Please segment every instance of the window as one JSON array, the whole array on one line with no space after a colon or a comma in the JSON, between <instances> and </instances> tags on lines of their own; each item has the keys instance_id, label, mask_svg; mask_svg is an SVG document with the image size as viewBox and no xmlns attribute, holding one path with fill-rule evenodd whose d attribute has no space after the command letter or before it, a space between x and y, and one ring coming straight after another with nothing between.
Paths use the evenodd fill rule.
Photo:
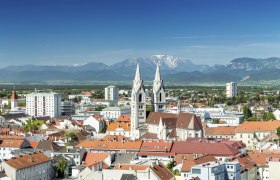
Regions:
<instances>
[{"instance_id":1,"label":"window","mask_svg":"<svg viewBox=\"0 0 280 180\"><path fill-rule=\"evenodd\" d=\"M142 102L142 93L140 93L139 96L139 102Z\"/></svg>"},{"instance_id":2,"label":"window","mask_svg":"<svg viewBox=\"0 0 280 180\"><path fill-rule=\"evenodd\" d=\"M201 174L201 169L192 169L192 174Z\"/></svg>"}]
</instances>

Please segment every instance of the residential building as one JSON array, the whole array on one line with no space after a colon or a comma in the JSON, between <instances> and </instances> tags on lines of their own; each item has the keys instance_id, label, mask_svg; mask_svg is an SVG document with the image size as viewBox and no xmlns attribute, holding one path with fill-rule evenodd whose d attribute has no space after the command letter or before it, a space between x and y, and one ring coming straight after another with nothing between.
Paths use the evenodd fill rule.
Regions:
<instances>
[{"instance_id":1,"label":"residential building","mask_svg":"<svg viewBox=\"0 0 280 180\"><path fill-rule=\"evenodd\" d=\"M5 160L2 162L1 167L5 172L8 177L9 177L13 180L18 180L22 179L35 180L41 179L48 180L52 180L54 175L53 170L51 158L50 158L43 153L33 153L35 154L26 155L15 157L11 159Z\"/></svg>"},{"instance_id":2,"label":"residential building","mask_svg":"<svg viewBox=\"0 0 280 180\"><path fill-rule=\"evenodd\" d=\"M53 118L56 117L60 117L61 115L61 95L57 93L41 93L33 92L35 93L28 94L26 97L26 111L29 116L49 116Z\"/></svg>"},{"instance_id":3,"label":"residential building","mask_svg":"<svg viewBox=\"0 0 280 180\"><path fill-rule=\"evenodd\" d=\"M206 128L205 129L205 137L208 138L222 138L231 139L235 139L235 131L237 127L235 126L218 126L220 127Z\"/></svg>"},{"instance_id":4,"label":"residential building","mask_svg":"<svg viewBox=\"0 0 280 180\"><path fill-rule=\"evenodd\" d=\"M112 101L116 103L119 101L119 88L115 86L111 85L112 86L107 86L105 89L105 100Z\"/></svg>"},{"instance_id":5,"label":"residential building","mask_svg":"<svg viewBox=\"0 0 280 180\"><path fill-rule=\"evenodd\" d=\"M110 119L117 120L119 116L124 115L129 115L131 110L129 106L121 106L117 107L109 107L102 109L102 112L101 110L100 115L107 119Z\"/></svg>"},{"instance_id":6,"label":"residential building","mask_svg":"<svg viewBox=\"0 0 280 180\"><path fill-rule=\"evenodd\" d=\"M119 135L127 137L131 137L131 128L130 123L126 123L114 122L110 122L108 126L106 132L107 135Z\"/></svg>"},{"instance_id":7,"label":"residential building","mask_svg":"<svg viewBox=\"0 0 280 180\"><path fill-rule=\"evenodd\" d=\"M156 163L150 166L144 165L139 165L123 164L117 165L115 169L104 169L101 171L89 171L89 169L85 169L81 174L79 177L79 180L91 180L93 176L95 180L100 180L106 179L110 180L113 179L128 180L126 179L133 180L139 179L152 180L175 180L175 178L173 174L160 162L156 162Z\"/></svg>"},{"instance_id":8,"label":"residential building","mask_svg":"<svg viewBox=\"0 0 280 180\"><path fill-rule=\"evenodd\" d=\"M191 170L189 171L184 170L186 169L182 169L181 176L182 180L191 180L195 179L212 180L226 180L224 179L233 180L241 180L241 176L240 171L241 171L240 164L237 162L225 162L221 163L217 162L205 162L207 163L202 163L197 165L191 166Z\"/></svg>"},{"instance_id":9,"label":"residential building","mask_svg":"<svg viewBox=\"0 0 280 180\"><path fill-rule=\"evenodd\" d=\"M91 116L84 121L83 124L84 126L89 125L94 128L97 133L101 132L105 126L105 122L106 124L105 120L98 115L93 115Z\"/></svg>"},{"instance_id":10,"label":"residential building","mask_svg":"<svg viewBox=\"0 0 280 180\"><path fill-rule=\"evenodd\" d=\"M262 148L263 140L274 133L276 133L276 129L280 126L280 121L276 120L272 121L247 121L239 125L236 129L236 139L241 141L246 144L247 148L250 150L256 149L260 149Z\"/></svg>"},{"instance_id":11,"label":"residential building","mask_svg":"<svg viewBox=\"0 0 280 180\"><path fill-rule=\"evenodd\" d=\"M10 159L14 157L12 151L22 149L31 147L30 143L23 138L15 138L17 139L12 138L2 139L0 141L0 158L1 160L6 159Z\"/></svg>"},{"instance_id":12,"label":"residential building","mask_svg":"<svg viewBox=\"0 0 280 180\"><path fill-rule=\"evenodd\" d=\"M61 102L61 115L63 116L67 116L75 114L75 103L70 101L64 101L66 102Z\"/></svg>"},{"instance_id":13,"label":"residential building","mask_svg":"<svg viewBox=\"0 0 280 180\"><path fill-rule=\"evenodd\" d=\"M278 109L276 109L273 113L274 117L275 115L276 120L280 120L280 110Z\"/></svg>"},{"instance_id":14,"label":"residential building","mask_svg":"<svg viewBox=\"0 0 280 180\"><path fill-rule=\"evenodd\" d=\"M236 97L237 95L237 83L233 82L229 82L231 83L226 83L226 97L229 98Z\"/></svg>"}]
</instances>

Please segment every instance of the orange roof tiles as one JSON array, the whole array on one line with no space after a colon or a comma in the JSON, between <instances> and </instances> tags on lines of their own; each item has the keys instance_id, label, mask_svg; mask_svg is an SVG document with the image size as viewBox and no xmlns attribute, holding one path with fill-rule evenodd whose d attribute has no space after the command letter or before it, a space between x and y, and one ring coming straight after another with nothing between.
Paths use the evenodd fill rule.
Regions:
<instances>
[{"instance_id":1,"label":"orange roof tiles","mask_svg":"<svg viewBox=\"0 0 280 180\"><path fill-rule=\"evenodd\" d=\"M37 147L39 143L40 142L31 141L29 142L32 148L37 148Z\"/></svg>"},{"instance_id":2,"label":"orange roof tiles","mask_svg":"<svg viewBox=\"0 0 280 180\"><path fill-rule=\"evenodd\" d=\"M6 160L3 161L12 167L18 170L19 169L27 168L30 167L38 165L46 162L51 161L51 158L50 158L43 153L35 153L30 155L18 156L18 157Z\"/></svg>"},{"instance_id":3,"label":"orange roof tiles","mask_svg":"<svg viewBox=\"0 0 280 180\"><path fill-rule=\"evenodd\" d=\"M103 141L129 141L130 139L124 136L120 135L107 135L103 137L102 140Z\"/></svg>"},{"instance_id":4,"label":"orange roof tiles","mask_svg":"<svg viewBox=\"0 0 280 180\"><path fill-rule=\"evenodd\" d=\"M115 169L124 170L146 170L150 167L149 166L141 165L124 164L119 164L121 165L117 165L115 168Z\"/></svg>"},{"instance_id":5,"label":"orange roof tiles","mask_svg":"<svg viewBox=\"0 0 280 180\"><path fill-rule=\"evenodd\" d=\"M266 158L262 153L255 151L251 153L248 153L248 155L250 158L252 160L258 165L262 166L266 165Z\"/></svg>"},{"instance_id":6,"label":"orange roof tiles","mask_svg":"<svg viewBox=\"0 0 280 180\"><path fill-rule=\"evenodd\" d=\"M206 135L234 135L235 133L235 131L237 127L235 126L218 126L220 127L206 128L205 127L205 131Z\"/></svg>"},{"instance_id":7,"label":"orange roof tiles","mask_svg":"<svg viewBox=\"0 0 280 180\"><path fill-rule=\"evenodd\" d=\"M191 167L195 165L202 164L208 162L213 162L217 160L214 156L208 155L203 156L201 157L196 159L192 159L184 160L183 163L181 170L183 172L187 172L191 171Z\"/></svg>"},{"instance_id":8,"label":"orange roof tiles","mask_svg":"<svg viewBox=\"0 0 280 180\"><path fill-rule=\"evenodd\" d=\"M243 132L247 132L264 131L273 131L277 129L280 125L280 121L276 120L272 120L274 121L247 121L241 124L237 127L236 132L242 133Z\"/></svg>"},{"instance_id":9,"label":"orange roof tiles","mask_svg":"<svg viewBox=\"0 0 280 180\"><path fill-rule=\"evenodd\" d=\"M107 128L107 131L116 131L116 129L121 128L125 130L123 131L130 131L131 129L131 127L129 123L121 123L117 122L113 122L109 124Z\"/></svg>"},{"instance_id":10,"label":"orange roof tiles","mask_svg":"<svg viewBox=\"0 0 280 180\"><path fill-rule=\"evenodd\" d=\"M104 161L108 156L109 158L109 154L107 153L87 153L85 159L85 164L83 165L87 166L91 166L101 161Z\"/></svg>"},{"instance_id":11,"label":"orange roof tiles","mask_svg":"<svg viewBox=\"0 0 280 180\"><path fill-rule=\"evenodd\" d=\"M142 141L138 141L122 142L103 141L90 141L86 140L82 142L75 147L79 147L91 149L103 149L112 150L121 149L132 150L139 151L140 147L141 147Z\"/></svg>"},{"instance_id":12,"label":"orange roof tiles","mask_svg":"<svg viewBox=\"0 0 280 180\"><path fill-rule=\"evenodd\" d=\"M13 147L18 148L22 147L22 146L25 141L24 139L3 139L0 144L0 147Z\"/></svg>"},{"instance_id":13,"label":"orange roof tiles","mask_svg":"<svg viewBox=\"0 0 280 180\"><path fill-rule=\"evenodd\" d=\"M131 120L131 116L129 115L123 115L119 116L117 121L120 122L130 122Z\"/></svg>"},{"instance_id":14,"label":"orange roof tiles","mask_svg":"<svg viewBox=\"0 0 280 180\"><path fill-rule=\"evenodd\" d=\"M247 169L253 169L251 168L255 167L256 163L252 160L250 159L248 155L242 155L236 158L236 159L240 164L242 166Z\"/></svg>"}]
</instances>

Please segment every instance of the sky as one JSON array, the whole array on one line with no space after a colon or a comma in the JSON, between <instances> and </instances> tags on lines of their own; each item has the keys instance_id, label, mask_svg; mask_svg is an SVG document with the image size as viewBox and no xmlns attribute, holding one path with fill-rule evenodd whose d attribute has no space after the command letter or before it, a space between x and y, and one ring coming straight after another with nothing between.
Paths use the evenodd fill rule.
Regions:
<instances>
[{"instance_id":1,"label":"sky","mask_svg":"<svg viewBox=\"0 0 280 180\"><path fill-rule=\"evenodd\" d=\"M280 57L280 0L274 0L179 0L69 0L0 0L0 67L11 65L33 64L40 65L81 64L89 62L102 62L106 64L112 64L128 58L147 57L157 54L166 54L190 60L197 64L226 64L232 59L240 57L265 58L272 57Z\"/></svg>"}]
</instances>

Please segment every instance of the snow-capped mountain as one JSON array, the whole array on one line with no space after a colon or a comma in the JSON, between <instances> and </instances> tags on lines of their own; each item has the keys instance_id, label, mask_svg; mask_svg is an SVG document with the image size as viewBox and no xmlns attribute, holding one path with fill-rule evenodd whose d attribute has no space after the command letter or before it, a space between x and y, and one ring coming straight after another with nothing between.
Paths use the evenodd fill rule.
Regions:
<instances>
[{"instance_id":1,"label":"snow-capped mountain","mask_svg":"<svg viewBox=\"0 0 280 180\"><path fill-rule=\"evenodd\" d=\"M9 66L1 69L0 74L0 82L36 82L59 81L73 81L77 82L90 81L130 81L134 78L136 65L139 61L142 76L145 81L150 81L154 79L155 74L156 64L159 63L161 68L162 75L166 81L173 82L216 82L239 81L245 81L249 80L253 81L266 80L280 80L280 58L255 59L251 58L239 58L231 60L227 65L215 65L211 67L207 65L198 65L187 59L166 55L154 55L150 57L129 58L111 65L107 65L99 62L93 62L84 64L70 65L49 65L39 66L33 65Z\"/></svg>"}]
</instances>

